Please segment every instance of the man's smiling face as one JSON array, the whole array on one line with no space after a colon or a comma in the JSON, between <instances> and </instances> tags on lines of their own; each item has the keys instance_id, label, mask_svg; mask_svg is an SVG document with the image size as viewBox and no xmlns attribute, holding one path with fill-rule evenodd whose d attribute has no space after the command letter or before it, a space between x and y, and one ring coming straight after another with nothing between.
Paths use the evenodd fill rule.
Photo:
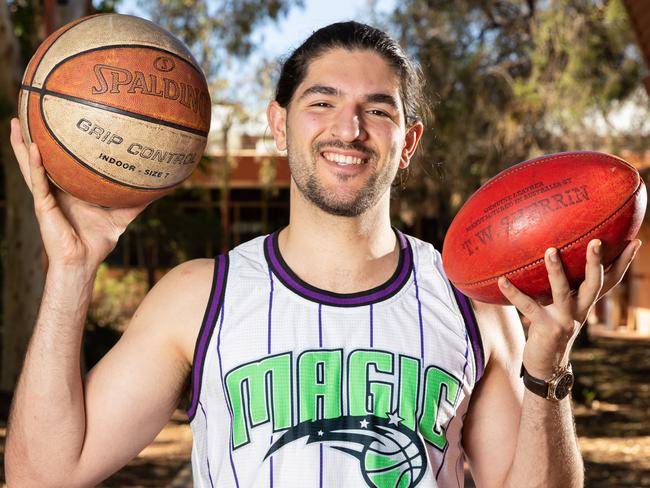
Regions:
<instances>
[{"instance_id":1,"label":"man's smiling face","mask_svg":"<svg viewBox=\"0 0 650 488\"><path fill-rule=\"evenodd\" d=\"M305 79L299 84L287 109L286 120L286 146L292 177L301 193L323 211L335 215L352 217L360 215L376 204L389 188L397 171L405 144L406 130L398 76L382 56L369 50L350 50L339 48L327 51L310 62Z\"/></svg>"}]
</instances>

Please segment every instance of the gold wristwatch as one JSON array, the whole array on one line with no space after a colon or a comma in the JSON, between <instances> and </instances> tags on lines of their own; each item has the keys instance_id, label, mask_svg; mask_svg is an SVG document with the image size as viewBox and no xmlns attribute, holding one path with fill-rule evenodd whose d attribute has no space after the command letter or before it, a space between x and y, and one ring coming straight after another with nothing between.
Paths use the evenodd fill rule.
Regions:
<instances>
[{"instance_id":1,"label":"gold wristwatch","mask_svg":"<svg viewBox=\"0 0 650 488\"><path fill-rule=\"evenodd\" d=\"M528 390L548 400L559 401L566 397L571 391L574 381L574 375L572 369L571 364L567 362L567 365L558 367L554 372L550 379L544 380L531 376L522 364L520 375L523 379L524 384Z\"/></svg>"}]
</instances>

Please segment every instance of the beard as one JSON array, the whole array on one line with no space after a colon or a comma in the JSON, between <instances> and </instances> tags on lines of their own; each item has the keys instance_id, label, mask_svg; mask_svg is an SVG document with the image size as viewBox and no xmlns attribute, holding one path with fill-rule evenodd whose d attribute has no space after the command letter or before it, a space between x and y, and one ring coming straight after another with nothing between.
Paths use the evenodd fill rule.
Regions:
<instances>
[{"instance_id":1,"label":"beard","mask_svg":"<svg viewBox=\"0 0 650 488\"><path fill-rule=\"evenodd\" d=\"M342 196L327 190L317 176L315 165L322 151L327 148L333 148L360 151L367 155L367 161L362 164L373 165L377 161L376 152L359 143L346 144L339 141L329 141L314 144L310 157L304 157L287 147L289 168L293 179L302 195L321 210L331 215L345 217L356 217L373 207L390 187L396 171L392 171L394 164L387 164L383 173L375 171L369 176L363 187L352 194ZM343 184L355 176L345 175L338 175L337 177ZM393 148L387 160L393 161L397 149Z\"/></svg>"}]
</instances>

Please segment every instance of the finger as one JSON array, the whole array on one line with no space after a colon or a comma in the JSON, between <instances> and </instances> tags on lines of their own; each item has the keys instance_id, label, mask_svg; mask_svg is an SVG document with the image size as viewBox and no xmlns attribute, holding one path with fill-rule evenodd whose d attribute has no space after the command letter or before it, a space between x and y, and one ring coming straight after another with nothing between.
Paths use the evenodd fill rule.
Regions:
<instances>
[{"instance_id":1,"label":"finger","mask_svg":"<svg viewBox=\"0 0 650 488\"><path fill-rule=\"evenodd\" d=\"M603 276L604 274L602 262L602 242L598 239L594 239L589 242L586 254L585 277L578 290L577 309L580 316L584 315L592 306L597 299L603 286Z\"/></svg>"},{"instance_id":2,"label":"finger","mask_svg":"<svg viewBox=\"0 0 650 488\"><path fill-rule=\"evenodd\" d=\"M35 143L29 145L29 168L32 185L32 192L35 204L37 206L43 202L50 193L49 184L44 167L42 163L39 151Z\"/></svg>"},{"instance_id":3,"label":"finger","mask_svg":"<svg viewBox=\"0 0 650 488\"><path fill-rule=\"evenodd\" d=\"M563 313L570 314L571 308L571 289L561 262L558 250L554 248L548 248L545 254L545 263L551 288L553 302Z\"/></svg>"},{"instance_id":4,"label":"finger","mask_svg":"<svg viewBox=\"0 0 650 488\"><path fill-rule=\"evenodd\" d=\"M630 265L642 243L639 239L635 239L630 242L619 256L612 264L604 275L604 282L601 292L601 296L608 292L612 288L620 282Z\"/></svg>"},{"instance_id":5,"label":"finger","mask_svg":"<svg viewBox=\"0 0 650 488\"><path fill-rule=\"evenodd\" d=\"M530 297L519 290L505 277L501 276L498 280L498 285L500 290L506 299L522 314L532 323L543 321L545 313L543 307Z\"/></svg>"},{"instance_id":6,"label":"finger","mask_svg":"<svg viewBox=\"0 0 650 488\"><path fill-rule=\"evenodd\" d=\"M29 168L29 152L27 147L24 142L21 131L19 119L13 117L10 124L11 128L10 137L10 142L19 165L20 170L26 182L31 191L31 182Z\"/></svg>"}]
</instances>

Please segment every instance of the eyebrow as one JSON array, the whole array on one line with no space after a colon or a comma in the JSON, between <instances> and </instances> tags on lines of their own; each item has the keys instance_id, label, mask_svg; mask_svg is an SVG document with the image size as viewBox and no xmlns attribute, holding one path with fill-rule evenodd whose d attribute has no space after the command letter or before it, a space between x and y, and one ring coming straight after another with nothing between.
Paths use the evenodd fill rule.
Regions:
<instances>
[{"instance_id":1,"label":"eyebrow","mask_svg":"<svg viewBox=\"0 0 650 488\"><path fill-rule=\"evenodd\" d=\"M322 85L313 85L305 90L298 99L303 99L311 95L317 94L335 96L339 96L343 93L336 88ZM394 109L399 111L399 106L394 96L383 93L371 93L366 96L366 102L384 104L388 105Z\"/></svg>"}]
</instances>

